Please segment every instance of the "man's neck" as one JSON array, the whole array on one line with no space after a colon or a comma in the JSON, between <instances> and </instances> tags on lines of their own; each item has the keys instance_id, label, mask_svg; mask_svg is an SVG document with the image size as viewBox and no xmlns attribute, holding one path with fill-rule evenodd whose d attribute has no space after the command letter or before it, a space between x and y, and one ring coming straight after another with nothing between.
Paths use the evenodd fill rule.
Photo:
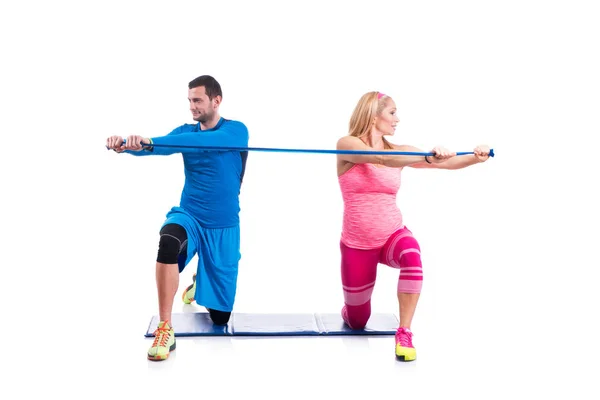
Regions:
<instances>
[{"instance_id":1,"label":"man's neck","mask_svg":"<svg viewBox=\"0 0 600 400\"><path fill-rule=\"evenodd\" d=\"M201 121L200 124L201 130L205 130L212 129L216 126L220 119L221 118L219 114L215 114L213 118L210 120L203 123Z\"/></svg>"}]
</instances>

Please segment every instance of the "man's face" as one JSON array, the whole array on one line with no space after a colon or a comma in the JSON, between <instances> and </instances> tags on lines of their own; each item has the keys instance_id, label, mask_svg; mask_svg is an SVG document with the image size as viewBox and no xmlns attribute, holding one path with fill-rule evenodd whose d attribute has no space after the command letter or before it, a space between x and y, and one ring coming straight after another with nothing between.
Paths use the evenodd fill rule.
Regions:
<instances>
[{"instance_id":1,"label":"man's face","mask_svg":"<svg viewBox=\"0 0 600 400\"><path fill-rule=\"evenodd\" d=\"M190 105L190 109L194 120L199 122L204 123L212 119L218 107L219 98L218 96L210 100L206 94L204 86L193 88L188 90L188 98Z\"/></svg>"}]
</instances>

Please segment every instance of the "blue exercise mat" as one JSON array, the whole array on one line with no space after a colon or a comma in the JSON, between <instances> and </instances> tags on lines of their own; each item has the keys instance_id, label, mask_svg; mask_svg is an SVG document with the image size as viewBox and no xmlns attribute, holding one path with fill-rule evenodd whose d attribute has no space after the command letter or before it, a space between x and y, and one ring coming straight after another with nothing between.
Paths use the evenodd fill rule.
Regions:
<instances>
[{"instance_id":1,"label":"blue exercise mat","mask_svg":"<svg viewBox=\"0 0 600 400\"><path fill-rule=\"evenodd\" d=\"M395 335L399 322L395 314L372 314L366 327L361 330L351 330L343 321L340 314L263 314L233 313L228 324L224 326L217 326L212 323L207 312L199 312L195 313L172 313L172 323L176 337L205 336L312 336L335 335ZM145 337L152 337L159 321L158 316L153 316L146 332Z\"/></svg>"}]
</instances>

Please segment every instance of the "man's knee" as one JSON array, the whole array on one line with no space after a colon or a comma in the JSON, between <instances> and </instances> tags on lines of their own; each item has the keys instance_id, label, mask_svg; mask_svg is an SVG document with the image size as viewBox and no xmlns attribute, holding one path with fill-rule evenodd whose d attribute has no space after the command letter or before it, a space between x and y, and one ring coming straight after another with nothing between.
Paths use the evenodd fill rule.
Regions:
<instances>
[{"instance_id":1,"label":"man's knee","mask_svg":"<svg viewBox=\"0 0 600 400\"><path fill-rule=\"evenodd\" d=\"M231 314L231 312L227 312L209 309L208 308L209 314L209 315L211 319L215 325L226 325L229 321Z\"/></svg>"},{"instance_id":2,"label":"man's knee","mask_svg":"<svg viewBox=\"0 0 600 400\"><path fill-rule=\"evenodd\" d=\"M178 257L181 251L186 247L187 241L187 234L185 230L182 226L175 224L167 224L161 229L160 233L159 246L157 258L157 262L165 264L178 264Z\"/></svg>"}]
</instances>

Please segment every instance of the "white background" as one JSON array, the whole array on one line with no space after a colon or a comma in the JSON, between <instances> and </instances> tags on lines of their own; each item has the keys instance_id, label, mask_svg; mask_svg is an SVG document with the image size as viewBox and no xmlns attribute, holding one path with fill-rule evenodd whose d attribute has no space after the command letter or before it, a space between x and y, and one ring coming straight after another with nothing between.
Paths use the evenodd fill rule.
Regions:
<instances>
[{"instance_id":1,"label":"white background","mask_svg":"<svg viewBox=\"0 0 600 400\"><path fill-rule=\"evenodd\" d=\"M2 176L2 352L12 398L26 398L34 393L89 398L117 392L135 397L160 394L200 398L208 395L306 398L405 395L420 398L457 394L469 398L526 398L553 393L588 399L597 396L598 318L597 147L600 77L598 12L593 1L394 1L210 2L199 1L7 2L0 7ZM462 152L484 143L496 149L494 160L460 171L405 170L398 201L407 225L421 243L425 282L413 327L419 360L406 365L393 360L393 338L223 339L179 339L176 354L164 364L145 361L149 341L142 336L157 309L154 276L158 231L168 209L178 203L183 180L181 156L137 158L105 151L104 141L110 134L160 136L191 120L187 102L187 82L201 74L214 75L223 87L222 117L243 121L250 130L250 146L333 149L338 138L346 134L351 110L363 93L377 89L395 98L401 122L392 142L411 144L427 150L438 144ZM339 243L342 209L333 155L251 152L241 196L242 250L236 311L242 312L339 312L343 301L339 276ZM374 312L397 313L397 272L381 266L372 304ZM183 272L180 292L191 280L192 268ZM174 311L182 311L178 293Z\"/></svg>"}]
</instances>

